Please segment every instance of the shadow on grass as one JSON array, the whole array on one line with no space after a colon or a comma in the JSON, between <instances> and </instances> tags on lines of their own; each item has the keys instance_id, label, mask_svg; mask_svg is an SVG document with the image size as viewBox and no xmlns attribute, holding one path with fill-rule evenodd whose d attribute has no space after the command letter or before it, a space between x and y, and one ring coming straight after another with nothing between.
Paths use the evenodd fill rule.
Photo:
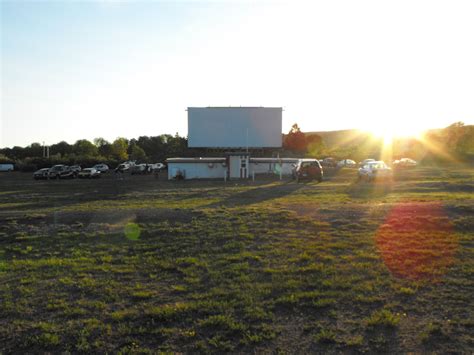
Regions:
<instances>
[{"instance_id":1,"label":"shadow on grass","mask_svg":"<svg viewBox=\"0 0 474 355\"><path fill-rule=\"evenodd\" d=\"M270 200L280 198L288 195L296 191L305 186L304 182L300 183L296 183L292 181L286 181L281 183L264 186L260 186L235 194L229 196L220 201L204 206L205 208L228 207L234 207L247 205L264 202Z\"/></svg>"},{"instance_id":2,"label":"shadow on grass","mask_svg":"<svg viewBox=\"0 0 474 355\"><path fill-rule=\"evenodd\" d=\"M347 188L346 192L351 198L360 199L367 199L383 197L387 195L392 192L393 188L393 183L388 181L377 181L373 182L359 181L355 181Z\"/></svg>"}]
</instances>

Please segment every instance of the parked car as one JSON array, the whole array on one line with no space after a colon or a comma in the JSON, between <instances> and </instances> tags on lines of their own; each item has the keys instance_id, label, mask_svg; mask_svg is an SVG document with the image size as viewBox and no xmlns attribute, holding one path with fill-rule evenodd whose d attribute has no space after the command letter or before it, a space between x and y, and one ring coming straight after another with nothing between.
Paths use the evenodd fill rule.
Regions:
<instances>
[{"instance_id":1,"label":"parked car","mask_svg":"<svg viewBox=\"0 0 474 355\"><path fill-rule=\"evenodd\" d=\"M317 159L300 159L295 167L293 172L293 176L296 180L298 182L302 180L311 180L315 179L321 182L323 178L323 169L320 163Z\"/></svg>"},{"instance_id":2,"label":"parked car","mask_svg":"<svg viewBox=\"0 0 474 355\"><path fill-rule=\"evenodd\" d=\"M162 170L166 168L165 164L161 163L153 163L155 164L150 164L152 171L154 172Z\"/></svg>"},{"instance_id":3,"label":"parked car","mask_svg":"<svg viewBox=\"0 0 474 355\"><path fill-rule=\"evenodd\" d=\"M115 172L119 172L123 173L124 172L128 172L130 169L130 164L126 163L122 163L120 164L119 164L115 170Z\"/></svg>"},{"instance_id":4,"label":"parked car","mask_svg":"<svg viewBox=\"0 0 474 355\"><path fill-rule=\"evenodd\" d=\"M417 162L415 160L408 158L403 158L399 160L395 160L392 164L393 167L396 168L412 168L417 166Z\"/></svg>"},{"instance_id":5,"label":"parked car","mask_svg":"<svg viewBox=\"0 0 474 355\"><path fill-rule=\"evenodd\" d=\"M80 165L72 165L74 166L70 166L69 168L77 177L77 175L82 169Z\"/></svg>"},{"instance_id":6,"label":"parked car","mask_svg":"<svg viewBox=\"0 0 474 355\"><path fill-rule=\"evenodd\" d=\"M49 169L48 174L48 178L51 179L55 178L58 179L70 178L74 178L75 176L74 172L72 170L71 171L69 166L60 164L61 165L56 165Z\"/></svg>"},{"instance_id":7,"label":"parked car","mask_svg":"<svg viewBox=\"0 0 474 355\"><path fill-rule=\"evenodd\" d=\"M365 165L370 162L375 162L375 159L369 158L370 159L366 159L361 162L359 162L359 167L363 167Z\"/></svg>"},{"instance_id":8,"label":"parked car","mask_svg":"<svg viewBox=\"0 0 474 355\"><path fill-rule=\"evenodd\" d=\"M94 168L85 168L78 173L78 177L81 178L99 178L101 173L101 172Z\"/></svg>"},{"instance_id":9,"label":"parked car","mask_svg":"<svg viewBox=\"0 0 474 355\"><path fill-rule=\"evenodd\" d=\"M332 168L337 166L337 163L335 159L331 157L324 158L321 164L324 167L330 167Z\"/></svg>"},{"instance_id":10,"label":"parked car","mask_svg":"<svg viewBox=\"0 0 474 355\"><path fill-rule=\"evenodd\" d=\"M353 160L349 159L345 159L343 160L342 160L337 163L337 167L356 167L357 165L357 163Z\"/></svg>"},{"instance_id":11,"label":"parked car","mask_svg":"<svg viewBox=\"0 0 474 355\"><path fill-rule=\"evenodd\" d=\"M119 164L115 170L115 172L129 172L131 168L135 166L136 165L136 161L126 161L120 164Z\"/></svg>"},{"instance_id":12,"label":"parked car","mask_svg":"<svg viewBox=\"0 0 474 355\"><path fill-rule=\"evenodd\" d=\"M382 161L371 161L360 167L358 171L358 179L366 179L367 181L371 181L377 179L392 179L392 170Z\"/></svg>"},{"instance_id":13,"label":"parked car","mask_svg":"<svg viewBox=\"0 0 474 355\"><path fill-rule=\"evenodd\" d=\"M33 173L33 177L35 180L48 179L48 173L50 169L48 168L43 168L38 170Z\"/></svg>"},{"instance_id":14,"label":"parked car","mask_svg":"<svg viewBox=\"0 0 474 355\"><path fill-rule=\"evenodd\" d=\"M0 164L0 172L10 172L14 170L14 165L9 163L3 163L5 164Z\"/></svg>"},{"instance_id":15,"label":"parked car","mask_svg":"<svg viewBox=\"0 0 474 355\"><path fill-rule=\"evenodd\" d=\"M130 167L130 172L132 175L139 174L147 174L153 171L151 165L143 163L142 164L132 165L134 166Z\"/></svg>"},{"instance_id":16,"label":"parked car","mask_svg":"<svg viewBox=\"0 0 474 355\"><path fill-rule=\"evenodd\" d=\"M109 169L108 165L107 165L103 163L99 163L101 164L97 164L92 167L93 168L101 173L106 173L110 170Z\"/></svg>"}]
</instances>

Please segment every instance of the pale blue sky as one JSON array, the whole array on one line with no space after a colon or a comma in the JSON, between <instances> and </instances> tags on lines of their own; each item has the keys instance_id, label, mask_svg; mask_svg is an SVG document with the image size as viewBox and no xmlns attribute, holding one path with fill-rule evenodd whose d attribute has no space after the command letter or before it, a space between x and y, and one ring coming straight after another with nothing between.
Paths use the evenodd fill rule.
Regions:
<instances>
[{"instance_id":1,"label":"pale blue sky","mask_svg":"<svg viewBox=\"0 0 474 355\"><path fill-rule=\"evenodd\" d=\"M2 1L1 7L1 90L0 147L42 142L50 144L63 140L73 143L76 139L100 137L112 140L119 136L134 137L166 133L187 135L186 106L284 106L284 132L296 121L306 131L357 128L404 132L430 127L442 127L456 121L474 124L474 3L470 1L334 1L317 2L246 2L66 1Z\"/></svg>"}]
</instances>

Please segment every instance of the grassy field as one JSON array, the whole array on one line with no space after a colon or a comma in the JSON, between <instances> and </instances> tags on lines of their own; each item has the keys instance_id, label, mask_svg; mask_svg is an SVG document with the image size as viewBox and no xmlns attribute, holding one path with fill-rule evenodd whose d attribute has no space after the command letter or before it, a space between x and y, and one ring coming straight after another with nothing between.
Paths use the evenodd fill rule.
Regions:
<instances>
[{"instance_id":1,"label":"grassy field","mask_svg":"<svg viewBox=\"0 0 474 355\"><path fill-rule=\"evenodd\" d=\"M117 181L111 176L95 181L33 181L28 173L0 174L0 346L5 353L30 351L111 352L277 352L281 353L334 352L449 352L472 353L474 349L474 168L420 168L398 173L392 183L357 183L354 170L341 170L320 184L313 182L300 184L290 181L265 180L253 182L194 181L176 182L159 181L150 176L136 176Z\"/></svg>"}]
</instances>

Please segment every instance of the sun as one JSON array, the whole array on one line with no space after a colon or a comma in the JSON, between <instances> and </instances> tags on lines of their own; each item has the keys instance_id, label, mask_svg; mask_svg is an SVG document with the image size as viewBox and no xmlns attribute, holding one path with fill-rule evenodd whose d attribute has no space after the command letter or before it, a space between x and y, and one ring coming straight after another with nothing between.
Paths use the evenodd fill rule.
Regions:
<instances>
[{"instance_id":1,"label":"sun","mask_svg":"<svg viewBox=\"0 0 474 355\"><path fill-rule=\"evenodd\" d=\"M390 144L397 138L419 138L424 130L419 127L411 126L410 127L402 126L380 125L382 126L371 126L368 130L375 138L382 139L385 145Z\"/></svg>"},{"instance_id":2,"label":"sun","mask_svg":"<svg viewBox=\"0 0 474 355\"><path fill-rule=\"evenodd\" d=\"M370 132L374 138L381 139L383 140L384 145L391 144L393 141L395 137L395 135L393 131L382 129L371 129Z\"/></svg>"}]
</instances>

